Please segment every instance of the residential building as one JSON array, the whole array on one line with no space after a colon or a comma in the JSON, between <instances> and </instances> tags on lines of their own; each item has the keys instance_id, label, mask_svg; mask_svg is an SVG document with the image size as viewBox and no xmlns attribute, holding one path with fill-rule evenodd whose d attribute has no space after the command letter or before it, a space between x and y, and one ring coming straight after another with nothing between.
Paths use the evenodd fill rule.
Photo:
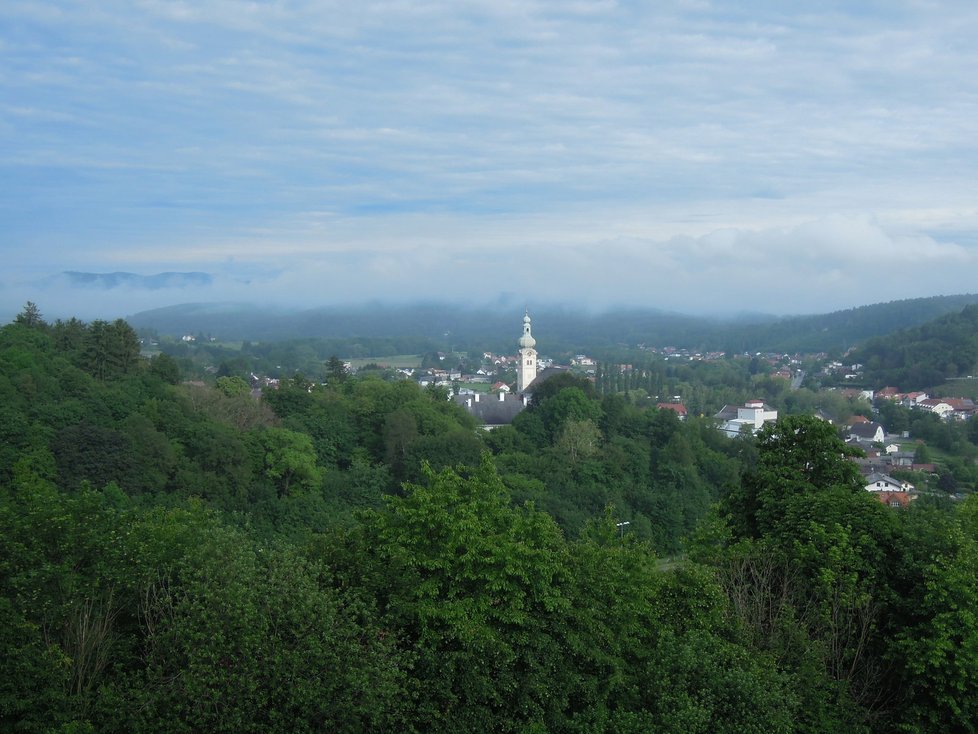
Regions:
<instances>
[{"instance_id":1,"label":"residential building","mask_svg":"<svg viewBox=\"0 0 978 734\"><path fill-rule=\"evenodd\" d=\"M752 434L756 434L765 423L777 421L778 416L777 411L765 404L760 400L749 400L742 406L725 406L715 417L721 421L719 428L730 437L735 437L739 435L745 430L749 430Z\"/></svg>"},{"instance_id":2,"label":"residential building","mask_svg":"<svg viewBox=\"0 0 978 734\"><path fill-rule=\"evenodd\" d=\"M885 441L886 436L884 428L881 424L874 422L859 422L848 427L848 440L852 441L856 441L861 444L881 443Z\"/></svg>"},{"instance_id":3,"label":"residential building","mask_svg":"<svg viewBox=\"0 0 978 734\"><path fill-rule=\"evenodd\" d=\"M686 408L683 404L676 402L657 402L657 408L661 410L671 410L676 413L681 421L684 421L687 417L688 413Z\"/></svg>"},{"instance_id":4,"label":"residential building","mask_svg":"<svg viewBox=\"0 0 978 734\"><path fill-rule=\"evenodd\" d=\"M877 472L873 472L864 478L865 483L865 490L873 492L909 492L914 490L914 485L909 482L898 480L888 475Z\"/></svg>"}]
</instances>

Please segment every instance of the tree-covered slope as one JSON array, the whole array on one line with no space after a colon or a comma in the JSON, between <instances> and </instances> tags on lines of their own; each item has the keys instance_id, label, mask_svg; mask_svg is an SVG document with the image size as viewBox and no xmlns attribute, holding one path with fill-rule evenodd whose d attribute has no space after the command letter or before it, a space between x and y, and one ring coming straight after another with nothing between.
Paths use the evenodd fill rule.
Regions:
<instances>
[{"instance_id":1,"label":"tree-covered slope","mask_svg":"<svg viewBox=\"0 0 978 734\"><path fill-rule=\"evenodd\" d=\"M534 328L550 353L599 350L617 346L642 344L739 352L768 351L791 352L844 351L860 341L923 323L978 301L978 294L901 300L820 315L787 317L745 316L732 319L711 319L645 309L616 310L600 313L542 306L533 308ZM420 352L433 348L511 350L519 324L519 308L475 308L457 304L432 303L394 306L377 304L354 307L334 307L300 311L279 311L232 304L188 304L139 313L129 318L132 324L172 335L205 333L227 340L276 340L306 338L365 340L396 340L395 353Z\"/></svg>"},{"instance_id":2,"label":"tree-covered slope","mask_svg":"<svg viewBox=\"0 0 978 734\"><path fill-rule=\"evenodd\" d=\"M257 400L238 376L185 385L171 358L140 359L127 323L45 322L35 308L0 333L0 729L30 732L647 732L844 732L969 731L978 716L978 620L978 506L973 497L955 508L920 501L905 513L890 509L868 494L831 424L793 416L751 440L726 438L709 423L634 403L621 393L598 397L589 382L569 375L548 381L512 426L486 434L438 390L335 373L325 386L295 378Z\"/></svg>"},{"instance_id":3,"label":"tree-covered slope","mask_svg":"<svg viewBox=\"0 0 978 734\"><path fill-rule=\"evenodd\" d=\"M904 390L922 389L940 384L947 379L976 374L978 370L978 306L971 305L956 313L945 315L921 326L902 330L886 336L870 340L852 353L849 358L852 362L864 364L866 382L875 385L892 385Z\"/></svg>"}]
</instances>

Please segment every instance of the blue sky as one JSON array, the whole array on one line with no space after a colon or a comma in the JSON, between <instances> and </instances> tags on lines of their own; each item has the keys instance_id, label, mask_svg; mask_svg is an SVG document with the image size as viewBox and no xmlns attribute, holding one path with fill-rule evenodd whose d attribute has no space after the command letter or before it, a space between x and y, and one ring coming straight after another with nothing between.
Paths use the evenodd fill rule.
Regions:
<instances>
[{"instance_id":1,"label":"blue sky","mask_svg":"<svg viewBox=\"0 0 978 734\"><path fill-rule=\"evenodd\" d=\"M87 2L5 0L0 10L0 310L14 312L29 297L50 314L114 315L182 301L237 300L290 305L426 298L478 304L502 297L515 303L650 306L691 313L753 311L809 313L909 297L978 291L978 6L973 2L667 2L452 0L321 1L136 0ZM49 276L64 270L111 272L205 271L216 275L213 286L146 293L69 291Z\"/></svg>"}]
</instances>

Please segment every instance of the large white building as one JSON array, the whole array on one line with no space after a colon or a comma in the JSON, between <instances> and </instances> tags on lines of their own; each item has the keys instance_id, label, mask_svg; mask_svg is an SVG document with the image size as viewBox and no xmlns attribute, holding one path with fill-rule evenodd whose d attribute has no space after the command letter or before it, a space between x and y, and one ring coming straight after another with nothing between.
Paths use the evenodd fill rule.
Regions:
<instances>
[{"instance_id":1,"label":"large white building","mask_svg":"<svg viewBox=\"0 0 978 734\"><path fill-rule=\"evenodd\" d=\"M777 421L778 415L777 411L758 400L752 400L747 402L741 407L726 406L715 416L721 421L720 429L730 437L735 437L741 434L745 427L749 429L752 434L756 434L765 423Z\"/></svg>"}]
</instances>

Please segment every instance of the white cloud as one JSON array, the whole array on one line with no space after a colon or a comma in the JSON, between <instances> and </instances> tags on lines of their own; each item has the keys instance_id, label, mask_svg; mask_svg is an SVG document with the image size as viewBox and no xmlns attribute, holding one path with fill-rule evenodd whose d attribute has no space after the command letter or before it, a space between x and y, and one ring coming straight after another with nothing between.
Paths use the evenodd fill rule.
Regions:
<instances>
[{"instance_id":1,"label":"white cloud","mask_svg":"<svg viewBox=\"0 0 978 734\"><path fill-rule=\"evenodd\" d=\"M974 171L978 165L978 78L960 71L978 67L978 13L971 3L907 4L881 12L871 3L852 3L831 12L764 2L745 7L697 2L638 4L607 2L398 1L257 3L140 1L99 3L4 3L0 16L21 30L0 44L0 89L6 104L0 127L0 253L27 274L40 268L139 271L202 269L233 256L243 269L288 261L260 287L262 294L317 297L316 283L328 281L331 297L450 293L459 298L496 289L531 290L559 300L630 301L677 308L767 308L836 306L971 288L964 279L978 235ZM866 286L885 276L884 295Z\"/></svg>"}]
</instances>

